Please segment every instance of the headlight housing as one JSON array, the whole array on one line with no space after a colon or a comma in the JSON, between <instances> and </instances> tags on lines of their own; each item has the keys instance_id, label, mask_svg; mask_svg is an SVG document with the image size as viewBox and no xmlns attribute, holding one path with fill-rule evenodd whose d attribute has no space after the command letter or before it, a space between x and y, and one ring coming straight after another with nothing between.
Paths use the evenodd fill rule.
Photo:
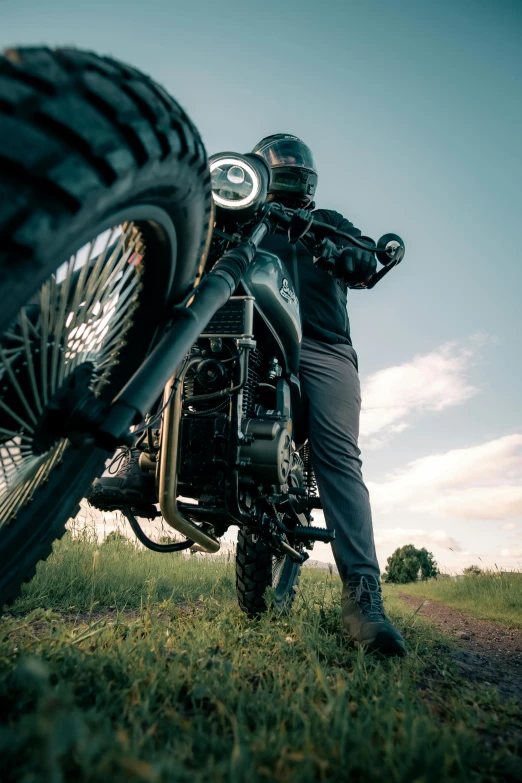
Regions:
<instances>
[{"instance_id":1,"label":"headlight housing","mask_svg":"<svg viewBox=\"0 0 522 783\"><path fill-rule=\"evenodd\" d=\"M209 158L212 193L216 209L223 217L237 221L245 220L252 215L265 203L270 181L270 169L259 156L249 155L240 155L236 153L225 152L213 155Z\"/></svg>"}]
</instances>

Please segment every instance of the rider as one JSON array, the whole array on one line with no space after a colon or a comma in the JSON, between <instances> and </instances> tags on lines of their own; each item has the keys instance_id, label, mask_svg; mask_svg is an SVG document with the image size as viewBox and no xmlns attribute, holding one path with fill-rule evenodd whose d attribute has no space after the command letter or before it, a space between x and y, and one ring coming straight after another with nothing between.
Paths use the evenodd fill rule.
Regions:
<instances>
[{"instance_id":1,"label":"rider","mask_svg":"<svg viewBox=\"0 0 522 783\"><path fill-rule=\"evenodd\" d=\"M310 403L309 439L312 461L327 526L336 533L332 548L342 583L342 608L344 629L354 640L386 654L404 655L405 647L402 636L385 615L380 582L380 571L375 549L369 494L363 480L358 442L361 400L357 356L351 342L347 305L347 287L367 281L377 268L374 253L358 248L335 236L330 237L342 251L332 275L316 266L311 254L302 243L291 244L282 230L266 237L260 246L280 256L292 277L303 315L303 337L299 370L300 379ZM252 151L266 160L271 167L272 175L268 199L289 207L309 210L313 217L351 236L360 237L362 233L336 211L315 209L314 197L318 178L311 150L297 137L287 134L276 134L262 139ZM135 455L124 460L116 476L98 479L89 498L92 504L100 506L139 500L150 492L149 477L140 470Z\"/></svg>"},{"instance_id":2,"label":"rider","mask_svg":"<svg viewBox=\"0 0 522 783\"><path fill-rule=\"evenodd\" d=\"M380 571L375 549L369 494L363 480L358 442L361 401L357 354L352 346L347 308L347 288L366 281L377 270L374 254L351 245L348 240L331 237L336 245L344 248L332 275L314 265L312 255L302 243L290 244L282 231L266 237L261 246L279 256L292 275L303 315L303 335L299 371L300 380L310 402L309 437L312 461L327 526L336 533L332 548L343 586L342 597L343 624L346 632L353 638L385 653L403 655L405 648L402 636L385 615L380 584ZM311 211L314 218L354 237L360 237L362 233L337 211L315 209L314 197L318 179L311 149L297 137L287 134L275 134L260 141L252 150L270 164L272 175L268 199L295 209L299 207Z\"/></svg>"}]
</instances>

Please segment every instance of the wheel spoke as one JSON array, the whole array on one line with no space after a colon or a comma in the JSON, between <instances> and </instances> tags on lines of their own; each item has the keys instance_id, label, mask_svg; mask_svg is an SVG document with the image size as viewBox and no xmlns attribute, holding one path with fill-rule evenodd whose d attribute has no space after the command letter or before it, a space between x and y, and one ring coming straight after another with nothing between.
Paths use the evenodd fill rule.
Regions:
<instances>
[{"instance_id":1,"label":"wheel spoke","mask_svg":"<svg viewBox=\"0 0 522 783\"><path fill-rule=\"evenodd\" d=\"M85 283L89 268L89 263L84 263L81 268L80 277L75 288L73 300L70 310L65 322L64 341L64 345L67 345L68 339L74 323L74 315L77 311L80 304L83 298ZM58 377L58 383L61 384L66 373L67 365L63 357L60 365ZM92 241L89 245L89 257L94 243Z\"/></svg>"},{"instance_id":2,"label":"wheel spoke","mask_svg":"<svg viewBox=\"0 0 522 783\"><path fill-rule=\"evenodd\" d=\"M64 350L61 339L66 317L66 310L70 285L75 266L76 256L72 256L68 263L67 274L65 280L60 287L59 307L55 325L53 331L53 346L51 364L51 373L50 390L53 395L56 391L57 384L58 364L60 354Z\"/></svg>"},{"instance_id":3,"label":"wheel spoke","mask_svg":"<svg viewBox=\"0 0 522 783\"><path fill-rule=\"evenodd\" d=\"M76 321L76 326L80 327L89 315L91 306L96 306L96 302L103 289L108 282L115 262L120 258L120 254L123 247L125 236L123 233L106 264L103 263L108 248L96 262L91 276L94 282L91 286L88 294L83 305L83 309Z\"/></svg>"},{"instance_id":4,"label":"wheel spoke","mask_svg":"<svg viewBox=\"0 0 522 783\"><path fill-rule=\"evenodd\" d=\"M24 435L12 430L10 430L0 427L0 435L7 435L11 438L19 438L22 440L24 440L32 442L32 441L28 436Z\"/></svg>"},{"instance_id":5,"label":"wheel spoke","mask_svg":"<svg viewBox=\"0 0 522 783\"><path fill-rule=\"evenodd\" d=\"M14 419L27 431L33 433L35 429L25 421L14 411L6 404L0 399L0 408L6 412Z\"/></svg>"},{"instance_id":6,"label":"wheel spoke","mask_svg":"<svg viewBox=\"0 0 522 783\"><path fill-rule=\"evenodd\" d=\"M0 527L13 521L19 511L31 498L61 460L70 442L64 439L58 441L42 454L33 453L33 437L43 419L45 427L46 409L54 396L74 370L86 362L92 363L91 389L96 395L104 384L109 382L126 334L130 328L141 290L142 265L134 262L141 236L131 222L108 230L84 246L60 266L41 287L34 297L21 308L17 317L0 336L0 424Z\"/></svg>"},{"instance_id":7,"label":"wheel spoke","mask_svg":"<svg viewBox=\"0 0 522 783\"><path fill-rule=\"evenodd\" d=\"M29 404L12 368L10 359L6 357L5 352L0 344L0 361L4 367L11 384L16 391L27 413L34 424L37 422L37 418Z\"/></svg>"},{"instance_id":8,"label":"wheel spoke","mask_svg":"<svg viewBox=\"0 0 522 783\"><path fill-rule=\"evenodd\" d=\"M12 332L8 331L4 331L4 339L6 338L11 342L18 342L22 343L23 342L23 338L21 335L17 335Z\"/></svg>"},{"instance_id":9,"label":"wheel spoke","mask_svg":"<svg viewBox=\"0 0 522 783\"><path fill-rule=\"evenodd\" d=\"M30 340L29 333L28 319L24 310L21 309L19 321L24 341L24 348L29 374L33 394L38 414L42 415L42 407L36 379Z\"/></svg>"},{"instance_id":10,"label":"wheel spoke","mask_svg":"<svg viewBox=\"0 0 522 783\"><path fill-rule=\"evenodd\" d=\"M47 364L47 353L48 347L49 329L51 317L50 306L50 283L45 283L42 287L40 295L41 334L40 347L40 354L42 395L45 406L48 402Z\"/></svg>"},{"instance_id":11,"label":"wheel spoke","mask_svg":"<svg viewBox=\"0 0 522 783\"><path fill-rule=\"evenodd\" d=\"M89 301L84 304L81 317L75 323L76 329L71 331L69 340L75 338L69 349L70 355L68 359L68 374L73 371L80 364L88 358L89 354L93 352L91 346L86 350L86 338L96 334L97 329L103 330L102 322L107 318L107 321L114 320L114 310L108 314L105 311L111 299L117 298L121 289L121 282L116 279L127 261L131 251L130 249L121 256L118 264L114 265L114 252L109 262L113 264L113 270L104 283L97 286L100 291L100 295L90 296ZM126 235L122 235L117 246L122 249ZM135 272L136 285L139 277ZM132 266L127 269L132 272Z\"/></svg>"},{"instance_id":12,"label":"wheel spoke","mask_svg":"<svg viewBox=\"0 0 522 783\"><path fill-rule=\"evenodd\" d=\"M30 494L36 480L48 461L48 455L43 455L39 457L33 457L26 460L21 470L17 471L8 489L0 499L0 511L2 515L9 518Z\"/></svg>"},{"instance_id":13,"label":"wheel spoke","mask_svg":"<svg viewBox=\"0 0 522 783\"><path fill-rule=\"evenodd\" d=\"M108 324L103 324L104 318L96 331L100 328L103 333L102 325L107 328L106 334L98 334L95 332L86 348L82 354L78 354L80 358L77 363L82 364L98 343L105 345L107 340L112 340L115 334L120 340L122 333L127 331L131 323L122 321L122 317L134 303L131 298L124 306L118 306L116 310L110 314L110 318L106 319L112 321L113 325L109 330ZM96 357L102 358L106 352L96 351Z\"/></svg>"}]
</instances>

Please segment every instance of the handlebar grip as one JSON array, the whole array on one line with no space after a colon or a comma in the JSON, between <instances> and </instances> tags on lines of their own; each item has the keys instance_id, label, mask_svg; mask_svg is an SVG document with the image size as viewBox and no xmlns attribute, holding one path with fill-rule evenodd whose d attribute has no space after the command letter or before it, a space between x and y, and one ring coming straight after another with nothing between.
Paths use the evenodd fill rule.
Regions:
<instances>
[{"instance_id":1,"label":"handlebar grip","mask_svg":"<svg viewBox=\"0 0 522 783\"><path fill-rule=\"evenodd\" d=\"M356 237L337 230L331 225L312 219L309 223L307 229L300 238L312 251L316 266L331 274L343 249L335 245L328 237L335 237L347 240L351 245L372 253L383 266L364 283L357 284L349 287L355 289L369 289L375 286L378 281L403 259L405 251L404 243L401 237L395 234L384 234L377 243L372 238L365 236ZM268 217L272 216L276 221L288 225L292 224L293 209L290 216L281 204L274 205L270 208Z\"/></svg>"}]
</instances>

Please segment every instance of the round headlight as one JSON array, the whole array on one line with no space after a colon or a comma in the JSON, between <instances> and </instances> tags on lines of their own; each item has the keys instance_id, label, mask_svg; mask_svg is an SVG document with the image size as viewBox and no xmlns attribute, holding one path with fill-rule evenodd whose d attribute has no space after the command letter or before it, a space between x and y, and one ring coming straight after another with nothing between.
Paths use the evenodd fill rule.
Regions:
<instances>
[{"instance_id":1,"label":"round headlight","mask_svg":"<svg viewBox=\"0 0 522 783\"><path fill-rule=\"evenodd\" d=\"M232 183L237 185L242 184L245 180L245 173L244 169L239 166L233 166L228 169L227 175L227 179Z\"/></svg>"},{"instance_id":2,"label":"round headlight","mask_svg":"<svg viewBox=\"0 0 522 783\"><path fill-rule=\"evenodd\" d=\"M242 210L253 204L260 195L261 187L261 180L253 165L240 158L218 156L211 161L210 166L212 193L216 204L227 209Z\"/></svg>"}]
</instances>

